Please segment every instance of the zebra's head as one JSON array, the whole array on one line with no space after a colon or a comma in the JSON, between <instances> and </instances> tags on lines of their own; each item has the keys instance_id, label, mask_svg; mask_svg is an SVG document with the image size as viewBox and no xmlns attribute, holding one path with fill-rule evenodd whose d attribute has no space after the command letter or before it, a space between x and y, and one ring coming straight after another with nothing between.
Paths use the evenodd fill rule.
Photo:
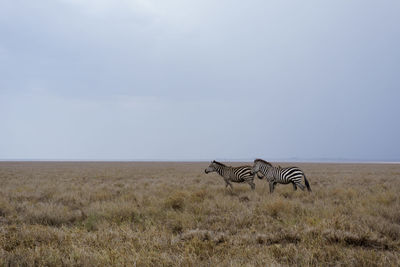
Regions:
<instances>
[{"instance_id":1,"label":"zebra's head","mask_svg":"<svg viewBox=\"0 0 400 267\"><path fill-rule=\"evenodd\" d=\"M260 162L254 161L254 163L252 169L252 173L258 173L260 170L260 166L261 166Z\"/></svg>"},{"instance_id":2,"label":"zebra's head","mask_svg":"<svg viewBox=\"0 0 400 267\"><path fill-rule=\"evenodd\" d=\"M261 171L261 167L264 166L272 166L271 163L268 162L264 160L260 159L256 159L255 161L254 159L254 163L252 169L252 173L257 173ZM259 178L261 179L262 179L262 175L261 178L259 174L258 177Z\"/></svg>"},{"instance_id":3,"label":"zebra's head","mask_svg":"<svg viewBox=\"0 0 400 267\"><path fill-rule=\"evenodd\" d=\"M205 173L208 174L208 173L217 171L217 167L221 164L220 163L214 160L213 160L209 166L209 167L205 169Z\"/></svg>"}]
</instances>

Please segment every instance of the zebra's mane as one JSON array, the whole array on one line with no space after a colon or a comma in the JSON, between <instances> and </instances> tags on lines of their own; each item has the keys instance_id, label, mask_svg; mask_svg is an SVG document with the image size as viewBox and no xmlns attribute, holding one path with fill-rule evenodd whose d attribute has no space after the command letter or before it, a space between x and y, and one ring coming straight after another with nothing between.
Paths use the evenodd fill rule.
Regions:
<instances>
[{"instance_id":1,"label":"zebra's mane","mask_svg":"<svg viewBox=\"0 0 400 267\"><path fill-rule=\"evenodd\" d=\"M254 163L259 162L261 162L267 165L272 167L272 164L262 159L256 159L255 158Z\"/></svg>"},{"instance_id":2,"label":"zebra's mane","mask_svg":"<svg viewBox=\"0 0 400 267\"><path fill-rule=\"evenodd\" d=\"M213 163L215 163L222 166L227 166L224 164L214 160Z\"/></svg>"}]
</instances>

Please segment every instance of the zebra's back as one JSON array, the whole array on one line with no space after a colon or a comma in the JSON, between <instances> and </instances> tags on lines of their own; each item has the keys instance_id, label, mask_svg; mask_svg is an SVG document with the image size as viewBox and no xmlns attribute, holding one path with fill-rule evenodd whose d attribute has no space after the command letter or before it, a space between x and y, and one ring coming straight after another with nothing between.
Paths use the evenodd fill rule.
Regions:
<instances>
[{"instance_id":1,"label":"zebra's back","mask_svg":"<svg viewBox=\"0 0 400 267\"><path fill-rule=\"evenodd\" d=\"M239 182L243 182L248 180L252 180L254 178L254 174L252 172L252 168L249 166L242 166L238 167L232 167L232 173L230 178L234 181Z\"/></svg>"},{"instance_id":2,"label":"zebra's back","mask_svg":"<svg viewBox=\"0 0 400 267\"><path fill-rule=\"evenodd\" d=\"M276 178L278 182L286 184L286 183L295 182L300 182L302 178L304 175L303 171L300 168L296 167L287 167L285 168L279 168L277 169L278 173L279 174L274 177Z\"/></svg>"}]
</instances>

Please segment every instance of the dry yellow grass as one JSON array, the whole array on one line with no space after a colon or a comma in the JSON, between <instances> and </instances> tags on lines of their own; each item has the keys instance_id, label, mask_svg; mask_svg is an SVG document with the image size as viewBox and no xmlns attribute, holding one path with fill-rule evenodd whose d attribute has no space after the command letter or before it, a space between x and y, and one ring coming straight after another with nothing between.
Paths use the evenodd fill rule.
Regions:
<instances>
[{"instance_id":1,"label":"dry yellow grass","mask_svg":"<svg viewBox=\"0 0 400 267\"><path fill-rule=\"evenodd\" d=\"M374 266L400 266L400 165L368 164L296 164L305 171L312 187L313 193L298 191L294 192L291 185L278 185L273 195L269 194L267 182L256 179L256 191L251 191L248 185L235 184L233 193L226 189L222 178L215 174L204 175L207 163L30 163L1 162L0 167L0 266L38 265L57 266L77 265L81 266L116 265L120 266L199 265L247 266L270 265L334 266L339 265Z\"/></svg>"}]
</instances>

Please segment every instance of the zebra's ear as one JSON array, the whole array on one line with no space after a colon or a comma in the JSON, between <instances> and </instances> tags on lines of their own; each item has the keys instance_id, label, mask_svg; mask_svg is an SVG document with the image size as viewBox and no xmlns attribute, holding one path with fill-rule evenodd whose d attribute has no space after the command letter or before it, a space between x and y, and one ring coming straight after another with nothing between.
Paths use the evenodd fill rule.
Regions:
<instances>
[{"instance_id":1,"label":"zebra's ear","mask_svg":"<svg viewBox=\"0 0 400 267\"><path fill-rule=\"evenodd\" d=\"M215 163L217 161L213 160L212 163Z\"/></svg>"}]
</instances>

